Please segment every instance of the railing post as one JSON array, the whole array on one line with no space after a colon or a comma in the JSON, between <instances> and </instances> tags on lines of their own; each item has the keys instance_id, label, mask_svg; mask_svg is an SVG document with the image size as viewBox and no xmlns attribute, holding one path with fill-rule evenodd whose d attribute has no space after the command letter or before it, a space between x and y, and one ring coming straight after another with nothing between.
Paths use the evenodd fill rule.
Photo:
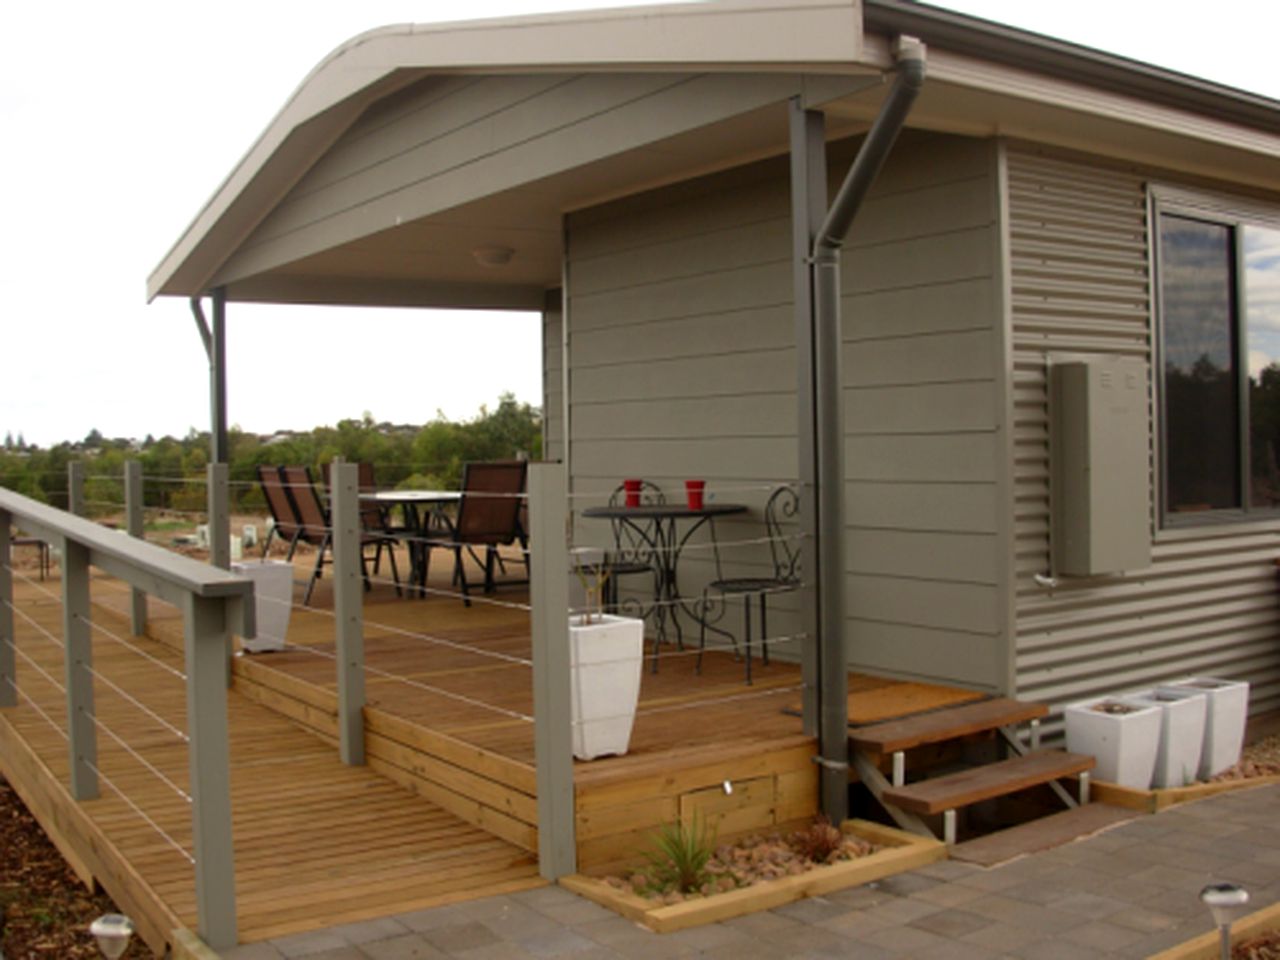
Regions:
<instances>
[{"instance_id":1,"label":"railing post","mask_svg":"<svg viewBox=\"0 0 1280 960\"><path fill-rule=\"evenodd\" d=\"M199 935L216 951L233 948L237 941L234 865L232 842L226 683L224 679L225 653L230 637L228 601L187 594L184 603L184 632L190 777Z\"/></svg>"},{"instance_id":2,"label":"railing post","mask_svg":"<svg viewBox=\"0 0 1280 960\"><path fill-rule=\"evenodd\" d=\"M126 529L130 536L139 539L145 539L144 520L144 505L142 475L142 464L136 460L130 460L125 463L124 479L126 510ZM136 588L131 588L131 631L136 636L144 634L146 630L147 616L147 596L145 592Z\"/></svg>"},{"instance_id":3,"label":"railing post","mask_svg":"<svg viewBox=\"0 0 1280 960\"><path fill-rule=\"evenodd\" d=\"M84 465L82 461L69 461L67 465L68 477L68 494L67 511L77 516L85 516L84 479Z\"/></svg>"},{"instance_id":4,"label":"railing post","mask_svg":"<svg viewBox=\"0 0 1280 960\"><path fill-rule=\"evenodd\" d=\"M8 511L0 510L0 707L11 707L17 704L15 640L12 611L11 538L11 516Z\"/></svg>"},{"instance_id":5,"label":"railing post","mask_svg":"<svg viewBox=\"0 0 1280 960\"><path fill-rule=\"evenodd\" d=\"M226 463L213 462L207 465L208 522L210 543L210 564L224 570L230 570L230 532L228 467Z\"/></svg>"},{"instance_id":6,"label":"railing post","mask_svg":"<svg viewBox=\"0 0 1280 960\"><path fill-rule=\"evenodd\" d=\"M570 657L568 613L568 522L566 473L562 464L531 464L529 474L529 505L531 557L531 604L539 863L541 875L552 880L576 871L575 798L573 778Z\"/></svg>"},{"instance_id":7,"label":"railing post","mask_svg":"<svg viewBox=\"0 0 1280 960\"><path fill-rule=\"evenodd\" d=\"M90 595L88 549L80 543L64 538L62 545L63 620L65 693L67 699L71 794L77 800L88 800L98 797L97 767L97 741L94 720L94 693L92 671L92 642L90 630Z\"/></svg>"},{"instance_id":8,"label":"railing post","mask_svg":"<svg viewBox=\"0 0 1280 960\"><path fill-rule=\"evenodd\" d=\"M365 694L361 558L361 523L358 482L358 465L335 458L330 471L330 521L333 531L334 596L340 754L343 763L360 766L365 763L363 710Z\"/></svg>"}]
</instances>

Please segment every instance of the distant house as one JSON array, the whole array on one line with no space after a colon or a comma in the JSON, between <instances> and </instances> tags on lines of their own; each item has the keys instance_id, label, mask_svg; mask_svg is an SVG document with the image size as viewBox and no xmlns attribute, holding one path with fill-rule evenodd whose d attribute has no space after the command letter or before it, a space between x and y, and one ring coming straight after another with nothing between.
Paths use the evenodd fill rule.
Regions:
<instances>
[{"instance_id":1,"label":"distant house","mask_svg":"<svg viewBox=\"0 0 1280 960\"><path fill-rule=\"evenodd\" d=\"M948 681L1056 703L1193 672L1251 679L1255 711L1280 709L1280 519L1271 490L1279 423L1262 408L1259 371L1278 356L1280 264L1280 103L1109 55L902 0L728 0L724 2L378 30L351 40L312 72L149 278L150 295L197 297L219 288L234 301L508 308L542 313L547 455L567 462L572 491L602 491L633 474L673 487L694 475L762 502L769 483L812 479L807 360L797 352L794 166L796 116L822 114L831 190L840 183L887 91L900 35L926 44L929 76L845 243L841 268L845 529L816 532L845 539L846 638L850 663L866 671ZM370 329L352 334L366 360Z\"/></svg>"}]
</instances>

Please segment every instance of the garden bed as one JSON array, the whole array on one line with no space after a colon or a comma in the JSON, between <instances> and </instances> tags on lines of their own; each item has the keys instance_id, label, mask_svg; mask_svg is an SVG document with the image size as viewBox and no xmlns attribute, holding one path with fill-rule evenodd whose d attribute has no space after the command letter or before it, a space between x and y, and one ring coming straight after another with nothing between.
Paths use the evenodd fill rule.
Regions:
<instances>
[{"instance_id":1,"label":"garden bed","mask_svg":"<svg viewBox=\"0 0 1280 960\"><path fill-rule=\"evenodd\" d=\"M723 920L779 906L803 898L863 884L946 858L946 847L942 843L868 821L852 820L844 823L842 829L846 835L873 845L879 849L854 859L818 865L804 872L708 895L696 895L677 903L664 903L612 885L601 877L574 875L559 879L562 886L660 933L669 932Z\"/></svg>"},{"instance_id":2,"label":"garden bed","mask_svg":"<svg viewBox=\"0 0 1280 960\"><path fill-rule=\"evenodd\" d=\"M1273 904L1240 919L1232 924L1231 939L1234 960L1270 960L1274 957L1280 957L1280 937L1276 934L1280 927L1280 904ZM1218 932L1214 930L1154 955L1147 960L1216 960L1220 955L1220 940Z\"/></svg>"}]
</instances>

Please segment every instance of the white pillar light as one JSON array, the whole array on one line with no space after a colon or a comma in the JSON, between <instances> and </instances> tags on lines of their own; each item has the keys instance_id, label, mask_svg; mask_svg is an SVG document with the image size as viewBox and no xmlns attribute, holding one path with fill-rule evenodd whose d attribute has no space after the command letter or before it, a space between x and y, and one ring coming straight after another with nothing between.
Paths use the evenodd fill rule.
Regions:
<instances>
[{"instance_id":1,"label":"white pillar light","mask_svg":"<svg viewBox=\"0 0 1280 960\"><path fill-rule=\"evenodd\" d=\"M134 931L134 925L128 917L120 914L106 914L93 921L90 927L90 932L95 938L102 954L109 960L115 960L125 952Z\"/></svg>"},{"instance_id":2,"label":"white pillar light","mask_svg":"<svg viewBox=\"0 0 1280 960\"><path fill-rule=\"evenodd\" d=\"M1210 911L1220 935L1221 960L1230 960L1231 951L1230 940L1230 928L1233 921L1248 903L1250 898L1248 892L1238 885L1229 883L1218 883L1205 886L1200 893L1200 899Z\"/></svg>"}]
</instances>

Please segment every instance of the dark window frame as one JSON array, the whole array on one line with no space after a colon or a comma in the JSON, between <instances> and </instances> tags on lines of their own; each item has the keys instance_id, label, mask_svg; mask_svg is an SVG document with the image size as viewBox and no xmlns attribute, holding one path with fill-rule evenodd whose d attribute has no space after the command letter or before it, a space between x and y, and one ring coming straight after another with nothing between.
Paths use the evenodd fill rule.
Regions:
<instances>
[{"instance_id":1,"label":"dark window frame","mask_svg":"<svg viewBox=\"0 0 1280 960\"><path fill-rule=\"evenodd\" d=\"M1150 286L1154 311L1153 380L1157 458L1155 483L1159 529L1175 530L1216 524L1280 520L1280 506L1254 506L1251 502L1249 359L1247 273L1243 232L1246 227L1280 230L1280 211L1252 201L1152 186L1149 192L1148 233L1152 268ZM1165 373L1165 311L1162 260L1162 220L1165 215L1230 228L1233 278L1232 329L1236 367L1236 468L1239 506L1188 512L1170 510L1169 496L1168 430Z\"/></svg>"}]
</instances>

